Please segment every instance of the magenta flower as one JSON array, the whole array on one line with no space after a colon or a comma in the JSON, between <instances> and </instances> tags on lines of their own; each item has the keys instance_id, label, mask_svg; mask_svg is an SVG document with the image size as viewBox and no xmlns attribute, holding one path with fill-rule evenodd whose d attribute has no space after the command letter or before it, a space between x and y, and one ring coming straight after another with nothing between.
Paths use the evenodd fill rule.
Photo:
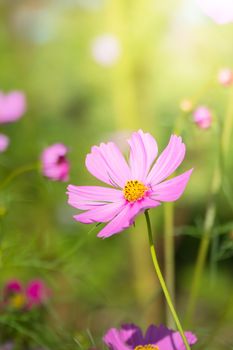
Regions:
<instances>
[{"instance_id":1,"label":"magenta flower","mask_svg":"<svg viewBox=\"0 0 233 350\"><path fill-rule=\"evenodd\" d=\"M68 148L63 144L57 143L59 144L54 144L46 148L43 152L41 156L42 166L42 171L44 176L52 180L57 181L68 181L69 177L69 173L70 167L69 162L67 158Z\"/></svg>"},{"instance_id":2,"label":"magenta flower","mask_svg":"<svg viewBox=\"0 0 233 350\"><path fill-rule=\"evenodd\" d=\"M38 279L36 279L31 281L30 281L27 287L25 292L27 301L27 308L30 308L34 306L38 306L43 304L44 303L45 303L49 296L49 291L48 289L42 280Z\"/></svg>"},{"instance_id":3,"label":"magenta flower","mask_svg":"<svg viewBox=\"0 0 233 350\"><path fill-rule=\"evenodd\" d=\"M24 289L23 285L20 281L16 279L11 279L13 280L8 281L5 286L3 292L3 303L2 305L5 309L5 307L13 309L21 310L24 308L25 304Z\"/></svg>"},{"instance_id":4,"label":"magenta flower","mask_svg":"<svg viewBox=\"0 0 233 350\"><path fill-rule=\"evenodd\" d=\"M113 328L109 329L105 335L103 340L110 350L185 350L186 348L184 343L179 332L171 330L162 325L158 326L150 325L147 330L144 337L140 328L133 324L126 324L121 327L120 330ZM197 339L196 335L188 331L185 335L190 346L196 343Z\"/></svg>"},{"instance_id":5,"label":"magenta flower","mask_svg":"<svg viewBox=\"0 0 233 350\"><path fill-rule=\"evenodd\" d=\"M8 148L10 141L10 139L8 138L9 137L3 134L0 134L0 153L4 152Z\"/></svg>"},{"instance_id":6,"label":"magenta flower","mask_svg":"<svg viewBox=\"0 0 233 350\"><path fill-rule=\"evenodd\" d=\"M91 174L111 187L89 186L80 186L68 185L68 203L72 206L85 212L74 216L75 220L84 223L102 222L108 224L99 232L98 237L105 238L120 232L132 225L137 215L147 209L159 206L161 202L168 202L177 200L182 194L192 172L192 169L180 175L165 181L179 166L183 161L185 154L185 147L180 136L172 135L168 144L154 164L158 151L156 140L149 134L139 130L138 132L134 132L128 142L130 147L129 165L116 145L111 142L92 147L91 152L86 158L86 167Z\"/></svg>"},{"instance_id":7,"label":"magenta flower","mask_svg":"<svg viewBox=\"0 0 233 350\"><path fill-rule=\"evenodd\" d=\"M211 18L218 24L224 24L233 22L233 1L231 0L197 0L197 2L199 6L205 14Z\"/></svg>"},{"instance_id":8,"label":"magenta flower","mask_svg":"<svg viewBox=\"0 0 233 350\"><path fill-rule=\"evenodd\" d=\"M200 106L194 111L193 115L193 119L197 126L202 129L207 129L211 126L212 122L212 114L208 108L204 106Z\"/></svg>"},{"instance_id":9,"label":"magenta flower","mask_svg":"<svg viewBox=\"0 0 233 350\"><path fill-rule=\"evenodd\" d=\"M218 80L221 85L225 86L229 86L233 84L233 73L232 69L226 68L224 68L220 70L218 76Z\"/></svg>"},{"instance_id":10,"label":"magenta flower","mask_svg":"<svg viewBox=\"0 0 233 350\"><path fill-rule=\"evenodd\" d=\"M17 120L22 117L26 110L26 99L24 93L19 91L13 91L8 94L4 94L3 92L0 92L0 124L13 122Z\"/></svg>"},{"instance_id":11,"label":"magenta flower","mask_svg":"<svg viewBox=\"0 0 233 350\"><path fill-rule=\"evenodd\" d=\"M4 288L4 296L7 297L12 294L18 293L22 293L23 289L23 287L22 283L18 280L16 279L12 279L7 282Z\"/></svg>"}]
</instances>

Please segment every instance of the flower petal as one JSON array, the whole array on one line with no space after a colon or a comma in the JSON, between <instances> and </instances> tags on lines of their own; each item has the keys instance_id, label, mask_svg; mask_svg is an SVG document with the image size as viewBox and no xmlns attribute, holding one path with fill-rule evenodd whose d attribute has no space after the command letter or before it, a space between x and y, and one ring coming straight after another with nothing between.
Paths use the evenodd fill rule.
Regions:
<instances>
[{"instance_id":1,"label":"flower petal","mask_svg":"<svg viewBox=\"0 0 233 350\"><path fill-rule=\"evenodd\" d=\"M101 238L106 238L118 233L129 227L134 223L135 217L145 210L159 205L161 204L157 201L147 197L139 201L137 201L133 203L126 203L124 207L115 218L111 221L101 230L97 236Z\"/></svg>"},{"instance_id":2,"label":"flower petal","mask_svg":"<svg viewBox=\"0 0 233 350\"><path fill-rule=\"evenodd\" d=\"M6 94L0 92L0 123L8 123L13 122L17 120L22 117L22 116L25 112L26 108L26 98L23 92L19 91L11 91L10 93Z\"/></svg>"},{"instance_id":3,"label":"flower petal","mask_svg":"<svg viewBox=\"0 0 233 350\"><path fill-rule=\"evenodd\" d=\"M199 5L201 10L215 22L218 24L222 24L231 23L233 22L233 4L232 0L196 0L197 4Z\"/></svg>"},{"instance_id":4,"label":"flower petal","mask_svg":"<svg viewBox=\"0 0 233 350\"><path fill-rule=\"evenodd\" d=\"M125 343L131 347L131 349L143 344L143 335L141 329L137 326L133 324L125 324L121 326L121 337L124 341Z\"/></svg>"},{"instance_id":5,"label":"flower petal","mask_svg":"<svg viewBox=\"0 0 233 350\"><path fill-rule=\"evenodd\" d=\"M98 179L115 187L119 186L119 187L123 188L125 184L130 177L130 170L128 165L125 159L118 148L114 143L110 142L106 144L101 143L99 147L96 146L92 147L91 153L87 155L86 160L86 166L89 172Z\"/></svg>"},{"instance_id":6,"label":"flower petal","mask_svg":"<svg viewBox=\"0 0 233 350\"><path fill-rule=\"evenodd\" d=\"M130 221L128 217L128 212L129 214L130 209L129 205L126 205L115 218L111 221L98 233L97 237L104 238L106 238L111 236L114 234L118 233L127 228L131 225Z\"/></svg>"},{"instance_id":7,"label":"flower petal","mask_svg":"<svg viewBox=\"0 0 233 350\"><path fill-rule=\"evenodd\" d=\"M79 186L69 185L67 195L68 193L68 203L72 206L78 209L84 210L91 209L95 206L105 204L109 202L117 202L123 199L123 195L122 191L116 189L103 187L99 186Z\"/></svg>"},{"instance_id":8,"label":"flower petal","mask_svg":"<svg viewBox=\"0 0 233 350\"><path fill-rule=\"evenodd\" d=\"M1 153L7 150L7 149L9 145L10 141L9 137L5 135L0 133L0 153Z\"/></svg>"},{"instance_id":9,"label":"flower petal","mask_svg":"<svg viewBox=\"0 0 233 350\"><path fill-rule=\"evenodd\" d=\"M125 200L124 202L123 200L119 202L100 205L98 205L87 211L83 213L74 216L75 220L86 224L90 224L96 222L107 222L113 219L120 211L123 208Z\"/></svg>"},{"instance_id":10,"label":"flower petal","mask_svg":"<svg viewBox=\"0 0 233 350\"><path fill-rule=\"evenodd\" d=\"M157 328L157 339L155 338L153 339L160 350L168 350L166 349L175 350L185 350L186 348L181 336L179 332L176 332L169 329L161 325L161 326ZM197 342L197 338L194 333L189 332L185 332L185 335L190 346Z\"/></svg>"},{"instance_id":11,"label":"flower petal","mask_svg":"<svg viewBox=\"0 0 233 350\"><path fill-rule=\"evenodd\" d=\"M158 201L170 202L176 200L182 195L184 191L188 181L192 173L193 169L191 169L182 174L171 179L154 186L152 188L153 193L151 195L152 198Z\"/></svg>"},{"instance_id":12,"label":"flower petal","mask_svg":"<svg viewBox=\"0 0 233 350\"><path fill-rule=\"evenodd\" d=\"M128 142L130 146L130 165L132 174L132 178L137 180L144 181L152 164L155 159L157 155L158 149L157 144L155 140L149 133L145 133L141 130L137 131L139 132L134 132Z\"/></svg>"},{"instance_id":13,"label":"flower petal","mask_svg":"<svg viewBox=\"0 0 233 350\"><path fill-rule=\"evenodd\" d=\"M159 330L160 327L156 327L155 325L150 325L147 330L145 335L144 340L145 344L156 344L159 339L160 339L160 335Z\"/></svg>"},{"instance_id":14,"label":"flower petal","mask_svg":"<svg viewBox=\"0 0 233 350\"><path fill-rule=\"evenodd\" d=\"M162 181L168 177L174 172L184 159L185 153L185 146L182 142L182 138L175 135L172 135L168 144L157 160L150 172L146 180L147 184L155 185Z\"/></svg>"},{"instance_id":15,"label":"flower petal","mask_svg":"<svg viewBox=\"0 0 233 350\"><path fill-rule=\"evenodd\" d=\"M112 328L108 330L108 332L104 335L103 340L103 342L112 350L120 350L118 349L125 350L131 350L131 347L126 345L124 341L124 338L122 338L121 330L119 330L115 328Z\"/></svg>"}]
</instances>

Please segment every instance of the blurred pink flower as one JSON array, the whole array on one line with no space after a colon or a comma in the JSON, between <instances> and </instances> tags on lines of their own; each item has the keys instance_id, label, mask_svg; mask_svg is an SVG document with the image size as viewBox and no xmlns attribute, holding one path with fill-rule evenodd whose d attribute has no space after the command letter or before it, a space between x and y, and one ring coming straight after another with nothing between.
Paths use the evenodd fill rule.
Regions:
<instances>
[{"instance_id":1,"label":"blurred pink flower","mask_svg":"<svg viewBox=\"0 0 233 350\"><path fill-rule=\"evenodd\" d=\"M233 70L228 68L223 68L225 69L221 69L218 74L218 81L221 85L225 86L229 86L233 84Z\"/></svg>"},{"instance_id":2,"label":"blurred pink flower","mask_svg":"<svg viewBox=\"0 0 233 350\"><path fill-rule=\"evenodd\" d=\"M103 338L104 342L110 350L185 350L186 348L184 343L179 332L169 329L162 325L158 327L154 325L150 325L147 330L144 336L140 328L133 324L127 324L122 326L119 330L115 328L109 329ZM188 331L185 335L190 346L196 343L197 339L196 335Z\"/></svg>"},{"instance_id":3,"label":"blurred pink flower","mask_svg":"<svg viewBox=\"0 0 233 350\"><path fill-rule=\"evenodd\" d=\"M0 92L0 124L13 122L17 120L22 117L26 110L26 101L24 93L19 91L13 91L5 95L3 92Z\"/></svg>"},{"instance_id":4,"label":"blurred pink flower","mask_svg":"<svg viewBox=\"0 0 233 350\"><path fill-rule=\"evenodd\" d=\"M0 153L4 152L8 147L9 146L10 140L6 135L2 134L0 134Z\"/></svg>"},{"instance_id":5,"label":"blurred pink flower","mask_svg":"<svg viewBox=\"0 0 233 350\"><path fill-rule=\"evenodd\" d=\"M30 281L26 288L26 293L25 291L27 303L27 308L30 308L34 306L38 306L43 304L44 303L45 303L49 296L49 291L48 289L42 280L38 279L37 279Z\"/></svg>"},{"instance_id":6,"label":"blurred pink flower","mask_svg":"<svg viewBox=\"0 0 233 350\"><path fill-rule=\"evenodd\" d=\"M194 112L193 115L193 119L197 126L202 129L207 129L211 126L212 122L212 115L210 111L207 107L203 106L199 106Z\"/></svg>"},{"instance_id":7,"label":"blurred pink flower","mask_svg":"<svg viewBox=\"0 0 233 350\"><path fill-rule=\"evenodd\" d=\"M52 180L57 181L68 181L69 177L69 173L70 167L69 162L67 158L68 149L64 144L58 143L50 146L46 148L43 152L41 156L42 166L42 171L44 176L47 177Z\"/></svg>"},{"instance_id":8,"label":"blurred pink flower","mask_svg":"<svg viewBox=\"0 0 233 350\"><path fill-rule=\"evenodd\" d=\"M2 307L6 308L6 307L11 309L23 311L29 311L32 307L39 306L45 303L50 296L51 295L50 291L42 280L38 279L31 280L28 284L26 288L23 285L19 280L13 279L6 283L3 292L3 302Z\"/></svg>"},{"instance_id":9,"label":"blurred pink flower","mask_svg":"<svg viewBox=\"0 0 233 350\"><path fill-rule=\"evenodd\" d=\"M117 146L112 141L106 144L102 143L98 146L92 147L91 152L86 158L86 166L89 172L95 177L113 187L87 186L80 186L68 185L68 203L72 206L85 212L74 216L74 219L83 223L91 223L98 222L109 223L99 232L98 237L105 238L120 232L132 225L137 215L147 209L158 206L162 202L168 202L177 200L182 195L193 169L171 179L165 181L179 166L183 161L185 154L185 146L182 142L182 138L175 135L171 135L170 142L154 164L154 161L157 156L158 150L157 144L154 138L148 133L139 130L138 132L134 132L128 142L130 146L129 166Z\"/></svg>"},{"instance_id":10,"label":"blurred pink flower","mask_svg":"<svg viewBox=\"0 0 233 350\"><path fill-rule=\"evenodd\" d=\"M198 5L205 14L210 17L218 24L224 24L233 22L233 1L231 0L196 0Z\"/></svg>"},{"instance_id":11,"label":"blurred pink flower","mask_svg":"<svg viewBox=\"0 0 233 350\"><path fill-rule=\"evenodd\" d=\"M13 279L9 281L8 281L5 286L3 292L3 303L2 305L5 309L5 307L13 309L23 309L25 305L25 301L24 290L22 283L18 280L17 279Z\"/></svg>"},{"instance_id":12,"label":"blurred pink flower","mask_svg":"<svg viewBox=\"0 0 233 350\"><path fill-rule=\"evenodd\" d=\"M15 279L11 279L13 280L9 280L6 284L4 288L4 296L6 297L11 294L17 293L21 293L23 291L23 287L22 283L19 280Z\"/></svg>"},{"instance_id":13,"label":"blurred pink flower","mask_svg":"<svg viewBox=\"0 0 233 350\"><path fill-rule=\"evenodd\" d=\"M119 58L121 53L121 49L119 41L117 37L111 34L106 34L96 38L92 43L91 49L93 57L96 61L98 63L105 66L110 66L117 62L118 58Z\"/></svg>"}]
</instances>

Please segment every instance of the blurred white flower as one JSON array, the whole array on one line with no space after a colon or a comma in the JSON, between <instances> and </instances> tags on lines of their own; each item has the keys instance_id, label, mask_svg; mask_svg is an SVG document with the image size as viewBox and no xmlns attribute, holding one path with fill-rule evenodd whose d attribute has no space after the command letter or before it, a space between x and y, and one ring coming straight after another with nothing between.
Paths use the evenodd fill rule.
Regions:
<instances>
[{"instance_id":1,"label":"blurred white flower","mask_svg":"<svg viewBox=\"0 0 233 350\"><path fill-rule=\"evenodd\" d=\"M95 38L91 45L91 49L92 55L96 62L102 65L106 66L110 66L117 62L121 54L121 46L117 37L111 34L105 34L96 38Z\"/></svg>"},{"instance_id":2,"label":"blurred white flower","mask_svg":"<svg viewBox=\"0 0 233 350\"><path fill-rule=\"evenodd\" d=\"M196 0L198 5L205 14L213 19L216 23L220 24L224 24L233 22L233 0Z\"/></svg>"}]
</instances>

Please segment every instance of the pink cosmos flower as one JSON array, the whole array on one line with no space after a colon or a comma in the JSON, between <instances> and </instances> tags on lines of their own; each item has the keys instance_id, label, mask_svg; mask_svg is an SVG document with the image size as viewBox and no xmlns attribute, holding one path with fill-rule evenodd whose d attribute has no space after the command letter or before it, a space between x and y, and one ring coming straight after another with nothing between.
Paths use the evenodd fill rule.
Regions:
<instances>
[{"instance_id":1,"label":"pink cosmos flower","mask_svg":"<svg viewBox=\"0 0 233 350\"><path fill-rule=\"evenodd\" d=\"M182 194L192 172L192 169L180 175L165 181L179 166L183 161L185 154L185 147L180 136L172 135L167 146L155 162L154 161L157 156L158 150L157 144L154 138L148 133L139 130L138 132L134 132L128 141L130 148L129 165L118 148L113 142L105 143L92 147L91 152L86 158L86 167L91 174L111 187L89 186L80 186L68 185L68 203L72 206L85 212L74 216L75 220L84 223L102 222L108 224L99 232L98 237L105 238L120 232L132 225L137 215L147 209L159 206L161 202L168 202L177 200Z\"/></svg>"},{"instance_id":2,"label":"pink cosmos flower","mask_svg":"<svg viewBox=\"0 0 233 350\"><path fill-rule=\"evenodd\" d=\"M133 324L127 324L122 326L119 330L115 328L112 328L108 330L103 339L104 343L107 345L110 350L185 350L186 348L184 343L179 332L171 330L162 325L158 326L150 325L147 330L144 337L140 328ZM197 339L196 335L188 331L185 335L190 346L196 343Z\"/></svg>"},{"instance_id":3,"label":"pink cosmos flower","mask_svg":"<svg viewBox=\"0 0 233 350\"><path fill-rule=\"evenodd\" d=\"M204 106L200 106L194 111L193 115L193 119L197 126L202 129L207 129L211 126L212 122L212 114L208 108Z\"/></svg>"},{"instance_id":4,"label":"pink cosmos flower","mask_svg":"<svg viewBox=\"0 0 233 350\"><path fill-rule=\"evenodd\" d=\"M0 134L0 153L4 152L8 147L9 146L10 140L6 135L2 134Z\"/></svg>"},{"instance_id":5,"label":"pink cosmos flower","mask_svg":"<svg viewBox=\"0 0 233 350\"><path fill-rule=\"evenodd\" d=\"M197 2L199 6L206 15L210 17L218 24L224 24L233 22L233 1L231 0L197 0Z\"/></svg>"},{"instance_id":6,"label":"pink cosmos flower","mask_svg":"<svg viewBox=\"0 0 233 350\"><path fill-rule=\"evenodd\" d=\"M42 171L44 176L47 177L52 180L57 181L68 181L69 177L69 173L70 167L69 162L67 158L68 149L64 144L58 143L50 146L46 148L43 152L41 156L42 166Z\"/></svg>"},{"instance_id":7,"label":"pink cosmos flower","mask_svg":"<svg viewBox=\"0 0 233 350\"><path fill-rule=\"evenodd\" d=\"M222 69L221 69L218 74L218 81L221 85L225 86L229 86L233 84L233 73L232 69L226 68Z\"/></svg>"},{"instance_id":8,"label":"pink cosmos flower","mask_svg":"<svg viewBox=\"0 0 233 350\"><path fill-rule=\"evenodd\" d=\"M48 299L49 295L49 291L48 289L42 280L38 279L36 279L31 281L30 281L26 289L26 293L25 291L27 302L27 308L30 308L34 306L38 306L44 303Z\"/></svg>"},{"instance_id":9,"label":"pink cosmos flower","mask_svg":"<svg viewBox=\"0 0 233 350\"><path fill-rule=\"evenodd\" d=\"M4 94L3 92L0 92L0 124L13 122L17 120L22 117L26 110L26 99L24 93L19 91L13 91L8 94Z\"/></svg>"}]
</instances>

